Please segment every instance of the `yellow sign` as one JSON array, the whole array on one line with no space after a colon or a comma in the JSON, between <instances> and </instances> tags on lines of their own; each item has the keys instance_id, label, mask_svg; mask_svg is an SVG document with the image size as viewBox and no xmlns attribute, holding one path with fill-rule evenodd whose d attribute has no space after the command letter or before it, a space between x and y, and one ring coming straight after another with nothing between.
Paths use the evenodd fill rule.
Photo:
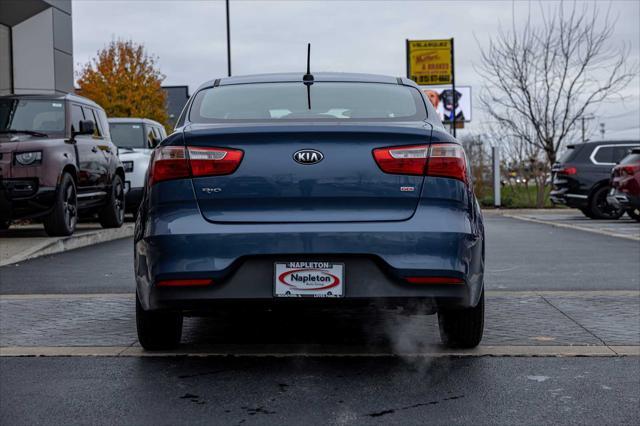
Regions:
<instances>
[{"instance_id":1,"label":"yellow sign","mask_svg":"<svg viewBox=\"0 0 640 426\"><path fill-rule=\"evenodd\" d=\"M431 85L452 84L452 40L446 39L444 40L407 40L407 76L418 84Z\"/></svg>"}]
</instances>

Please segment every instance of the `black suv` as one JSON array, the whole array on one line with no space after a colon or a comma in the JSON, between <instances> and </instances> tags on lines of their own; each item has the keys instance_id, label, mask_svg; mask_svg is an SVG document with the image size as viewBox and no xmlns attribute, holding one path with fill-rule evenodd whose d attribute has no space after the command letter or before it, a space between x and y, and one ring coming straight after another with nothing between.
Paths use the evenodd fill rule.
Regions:
<instances>
[{"instance_id":1,"label":"black suv","mask_svg":"<svg viewBox=\"0 0 640 426\"><path fill-rule=\"evenodd\" d=\"M552 181L553 187L549 197L554 204L564 204L578 209L589 218L598 219L616 219L624 214L624 209L607 204L607 197L610 187L611 170L632 148L640 147L640 141L600 141L571 145L567 146L566 151L552 168Z\"/></svg>"}]
</instances>

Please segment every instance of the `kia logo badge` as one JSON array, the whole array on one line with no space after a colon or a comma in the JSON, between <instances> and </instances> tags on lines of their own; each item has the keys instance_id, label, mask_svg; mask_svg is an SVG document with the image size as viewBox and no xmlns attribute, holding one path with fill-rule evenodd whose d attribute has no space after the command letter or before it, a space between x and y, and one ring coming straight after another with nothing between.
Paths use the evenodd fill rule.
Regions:
<instances>
[{"instance_id":1,"label":"kia logo badge","mask_svg":"<svg viewBox=\"0 0 640 426\"><path fill-rule=\"evenodd\" d=\"M314 164L318 163L323 160L324 156L321 152L311 149L304 149L298 151L293 154L293 158L297 163L307 165Z\"/></svg>"}]
</instances>

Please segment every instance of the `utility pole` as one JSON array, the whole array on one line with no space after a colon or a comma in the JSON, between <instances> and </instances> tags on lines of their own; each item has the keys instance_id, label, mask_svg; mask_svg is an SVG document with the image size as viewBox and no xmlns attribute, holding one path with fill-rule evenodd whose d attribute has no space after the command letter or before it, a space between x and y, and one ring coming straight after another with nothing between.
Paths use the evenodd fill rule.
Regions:
<instances>
[{"instance_id":1,"label":"utility pole","mask_svg":"<svg viewBox=\"0 0 640 426\"><path fill-rule=\"evenodd\" d=\"M456 136L456 107L457 101L455 79L455 66L454 43L454 38L451 38L451 77L453 96L453 110L451 120L452 132L454 139Z\"/></svg>"},{"instance_id":2,"label":"utility pole","mask_svg":"<svg viewBox=\"0 0 640 426\"><path fill-rule=\"evenodd\" d=\"M581 119L582 142L583 143L587 142L586 137L586 130L585 121L587 120L591 120L595 118L595 117L591 115L589 116L582 116Z\"/></svg>"},{"instance_id":3,"label":"utility pole","mask_svg":"<svg viewBox=\"0 0 640 426\"><path fill-rule=\"evenodd\" d=\"M231 65L231 53L230 30L230 21L229 4L229 0L226 0L226 20L227 42L227 54L228 72L228 76L232 76Z\"/></svg>"},{"instance_id":4,"label":"utility pole","mask_svg":"<svg viewBox=\"0 0 640 426\"><path fill-rule=\"evenodd\" d=\"M501 181L500 158L500 152L499 147L493 145L492 150L493 188L494 202L494 207L498 208L501 207Z\"/></svg>"}]
</instances>

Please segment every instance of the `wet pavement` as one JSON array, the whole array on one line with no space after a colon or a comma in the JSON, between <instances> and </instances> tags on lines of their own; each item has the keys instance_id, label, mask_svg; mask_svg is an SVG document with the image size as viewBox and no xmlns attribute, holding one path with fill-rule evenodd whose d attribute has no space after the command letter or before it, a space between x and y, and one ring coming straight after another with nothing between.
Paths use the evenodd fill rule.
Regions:
<instances>
[{"instance_id":1,"label":"wet pavement","mask_svg":"<svg viewBox=\"0 0 640 426\"><path fill-rule=\"evenodd\" d=\"M114 241L0 268L0 424L377 424L637 424L640 418L640 246L635 240L604 233L487 213L486 312L485 337L475 350L447 350L440 344L436 317L375 306L348 313L332 309L265 312L227 311L205 318L186 318L182 344L179 350L165 353L147 353L138 346L135 330L131 239Z\"/></svg>"},{"instance_id":2,"label":"wet pavement","mask_svg":"<svg viewBox=\"0 0 640 426\"><path fill-rule=\"evenodd\" d=\"M0 402L0 424L93 424L162 425L195 424L256 425L272 424L337 425L382 424L386 425L459 424L524 424L531 425L554 424L635 425L640 417L640 358L455 358L240 358L218 357L196 358L120 358L87 357L83 358L0 358L0 389L5 390Z\"/></svg>"}]
</instances>

